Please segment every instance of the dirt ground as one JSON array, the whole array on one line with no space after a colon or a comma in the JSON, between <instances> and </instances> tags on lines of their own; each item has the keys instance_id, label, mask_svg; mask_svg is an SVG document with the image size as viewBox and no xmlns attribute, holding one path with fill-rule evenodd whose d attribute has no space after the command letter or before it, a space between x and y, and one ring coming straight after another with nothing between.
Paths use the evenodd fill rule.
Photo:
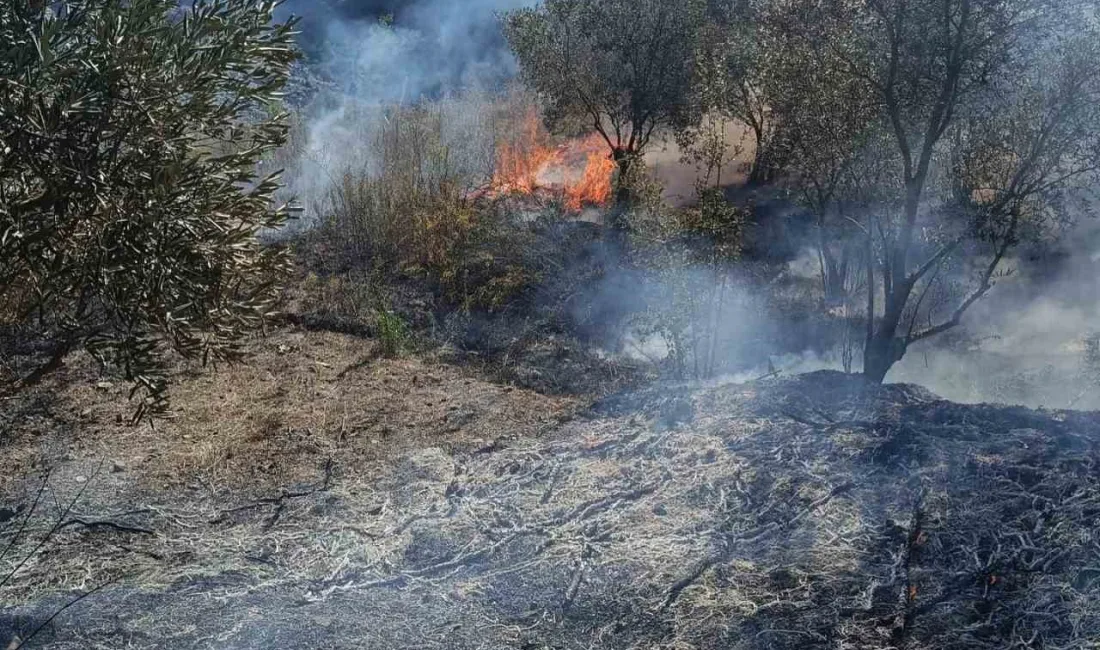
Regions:
<instances>
[{"instance_id":1,"label":"dirt ground","mask_svg":"<svg viewBox=\"0 0 1100 650\"><path fill-rule=\"evenodd\" d=\"M255 342L255 354L244 366L184 374L173 395L177 417L152 429L118 423L129 411L116 386L90 383L5 408L3 530L0 578L19 568L0 588L0 648L17 635L31 648L670 648L1088 648L1100 635L1100 527L1100 415L950 403L914 386L867 386L861 379L829 372L743 384L660 384L603 398L550 396L504 385L429 355L382 360L365 339L287 330ZM69 373L92 372L77 363Z\"/></svg>"},{"instance_id":2,"label":"dirt ground","mask_svg":"<svg viewBox=\"0 0 1100 650\"><path fill-rule=\"evenodd\" d=\"M0 420L5 427L0 468L0 488L9 489L24 478L24 474L78 459L105 464L96 481L127 485L138 492L196 489L218 495L227 491L249 494L314 479L328 458L335 458L367 477L399 455L418 448L438 446L451 451L489 445L498 437L535 437L572 414L582 403L577 398L545 396L484 380L477 372L418 354L384 359L370 340L340 334L284 329L251 343L244 363L208 369L180 366L171 391L172 411L153 425L130 426L133 404L126 399L127 385L98 379L90 360L77 358L61 376L29 398L6 405Z\"/></svg>"}]
</instances>

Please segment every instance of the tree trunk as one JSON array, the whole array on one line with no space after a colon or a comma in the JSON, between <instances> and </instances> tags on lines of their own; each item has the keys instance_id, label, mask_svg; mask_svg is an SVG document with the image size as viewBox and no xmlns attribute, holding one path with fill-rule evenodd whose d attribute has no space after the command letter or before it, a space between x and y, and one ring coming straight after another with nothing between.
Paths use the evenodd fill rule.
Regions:
<instances>
[{"instance_id":1,"label":"tree trunk","mask_svg":"<svg viewBox=\"0 0 1100 650\"><path fill-rule=\"evenodd\" d=\"M865 378L876 383L883 383L889 371L904 355L906 347L905 341L892 335L884 336L880 333L866 342L864 353L863 374Z\"/></svg>"},{"instance_id":2,"label":"tree trunk","mask_svg":"<svg viewBox=\"0 0 1100 650\"><path fill-rule=\"evenodd\" d=\"M906 199L903 225L894 243L892 253L884 260L882 278L885 301L883 319L875 326L873 313L868 314L869 328L864 357L864 377L877 383L882 383L890 369L904 356L909 340L896 336L916 279L909 277L907 269L922 191L927 174L926 166L922 163L922 167L917 176L906 183ZM874 283L869 282L868 291L874 292Z\"/></svg>"},{"instance_id":3,"label":"tree trunk","mask_svg":"<svg viewBox=\"0 0 1100 650\"><path fill-rule=\"evenodd\" d=\"M766 144L757 150L751 170L747 180L748 185L755 187L767 185L774 179L773 157Z\"/></svg>"},{"instance_id":4,"label":"tree trunk","mask_svg":"<svg viewBox=\"0 0 1100 650\"><path fill-rule=\"evenodd\" d=\"M901 280L893 280L887 284L884 317L877 323L877 327L872 327L865 345L864 362L864 377L881 384L887 373L905 354L908 343L906 339L897 335L904 311L912 290L912 283L903 276ZM884 282L889 279L890 269L884 269L883 278ZM868 318L873 320L874 315L869 313ZM872 284L868 291L874 291Z\"/></svg>"},{"instance_id":5,"label":"tree trunk","mask_svg":"<svg viewBox=\"0 0 1100 650\"><path fill-rule=\"evenodd\" d=\"M629 230L628 215L635 204L637 199L630 176L635 158L635 153L625 149L616 149L613 153L613 158L618 170L617 178L615 183L613 204L607 216L607 223L613 236L617 239L623 239Z\"/></svg>"},{"instance_id":6,"label":"tree trunk","mask_svg":"<svg viewBox=\"0 0 1100 650\"><path fill-rule=\"evenodd\" d=\"M839 259L826 249L822 253L824 262L823 267L823 288L826 307L834 307L847 303L848 297L848 290L847 286L850 251L846 248L841 251Z\"/></svg>"}]
</instances>

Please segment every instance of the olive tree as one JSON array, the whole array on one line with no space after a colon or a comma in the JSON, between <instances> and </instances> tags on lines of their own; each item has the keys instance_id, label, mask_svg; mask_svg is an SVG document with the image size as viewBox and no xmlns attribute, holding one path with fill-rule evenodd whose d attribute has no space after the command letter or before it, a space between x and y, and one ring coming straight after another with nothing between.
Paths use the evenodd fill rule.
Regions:
<instances>
[{"instance_id":1,"label":"olive tree","mask_svg":"<svg viewBox=\"0 0 1100 650\"><path fill-rule=\"evenodd\" d=\"M958 326L965 311L990 290L1002 273L1012 250L1022 239L1048 228L1067 213L1068 200L1094 178L1100 166L1100 59L1096 34L1077 3L1040 0L871 0L854 3L826 3L813 0L792 0L788 8L801 16L807 37L814 39L837 77L861 88L876 110L866 133L883 133L874 155L889 172L859 219L866 242L867 334L864 350L864 375L880 382L911 344Z\"/></svg>"},{"instance_id":2,"label":"olive tree","mask_svg":"<svg viewBox=\"0 0 1100 650\"><path fill-rule=\"evenodd\" d=\"M276 108L295 55L293 24L272 22L277 2L266 0L199 0L183 8L174 0L68 0L61 2L0 2L0 332L16 341L36 341L41 363L5 378L7 390L29 387L59 367L68 354L83 347L102 363L122 372L142 398L137 418L164 406L166 353L204 361L237 357L241 336L260 325L270 312L288 260L283 251L262 245L256 234L282 225L288 208L274 204L278 174L259 176L257 163L286 140L286 118Z\"/></svg>"},{"instance_id":3,"label":"olive tree","mask_svg":"<svg viewBox=\"0 0 1100 650\"><path fill-rule=\"evenodd\" d=\"M801 54L792 49L792 41L784 35L777 17L785 15L780 4L765 0L724 0L712 3L699 51L695 89L695 106L701 113L717 116L743 126L751 140L752 159L748 167L747 180L750 185L768 184L778 179L793 156L794 134L787 120L793 109L787 103L807 98L806 94L791 86L794 76L782 74L785 69L800 64ZM682 132L688 144L695 133L689 129ZM799 74L798 79L807 80L814 78L808 74Z\"/></svg>"},{"instance_id":4,"label":"olive tree","mask_svg":"<svg viewBox=\"0 0 1100 650\"><path fill-rule=\"evenodd\" d=\"M536 7L519 9L504 15L504 33L518 60L524 79L546 102L550 121L580 120L604 138L618 167L620 179L627 178L632 164L642 154L658 129L678 125L689 113L698 39L708 10L705 0L546 0ZM626 183L619 182L617 202L628 203L631 197Z\"/></svg>"},{"instance_id":5,"label":"olive tree","mask_svg":"<svg viewBox=\"0 0 1100 650\"><path fill-rule=\"evenodd\" d=\"M873 201L883 170L871 148L878 146L876 124L877 103L863 81L848 74L841 62L824 44L835 35L835 26L824 22L809 24L795 7L784 3L761 3L753 18L754 31L765 32L772 51L762 74L772 104L767 116L777 134L771 145L772 153L756 163L767 165L770 178L789 191L792 198L812 215L816 231L813 245L817 254L825 304L830 307L846 304L854 284L860 250L859 230L852 218Z\"/></svg>"}]
</instances>

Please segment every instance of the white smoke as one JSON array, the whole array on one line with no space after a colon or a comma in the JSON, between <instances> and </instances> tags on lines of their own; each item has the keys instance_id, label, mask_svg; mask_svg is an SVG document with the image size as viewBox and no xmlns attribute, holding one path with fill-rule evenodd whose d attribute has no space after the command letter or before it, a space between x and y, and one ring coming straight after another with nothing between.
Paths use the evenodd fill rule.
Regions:
<instances>
[{"instance_id":1,"label":"white smoke","mask_svg":"<svg viewBox=\"0 0 1100 650\"><path fill-rule=\"evenodd\" d=\"M327 189L347 170L369 170L372 161L369 143L386 118L383 106L433 103L447 115L447 142L464 165L474 168L481 163L493 133L485 122L491 95L517 74L516 64L500 34L497 13L534 4L535 0L380 0L360 2L361 10L348 9L352 4L301 0L285 6L306 15L304 38L311 41L312 68L320 71L330 89L310 106L302 150L287 179L309 213L322 209ZM1002 282L966 314L962 327L948 335L914 345L886 380L918 383L949 399L966 402L998 402L1051 407L1100 408L1100 390L1083 381L1083 340L1100 326L1100 228L1086 220L1069 235L1061 262L1020 260L1021 273ZM763 314L760 308L734 301L718 321L724 323L715 338L732 357L723 360L730 376L746 380L777 370L785 374L842 366L839 353L780 345L765 350L774 339L806 340L815 332L797 332L781 337L774 333L798 327ZM651 163L666 184L666 196L672 203L688 203L695 176L679 163L680 151L668 145L651 152ZM668 355L668 345L659 336L635 334L625 344L626 353L650 360ZM808 280L819 272L816 257L805 249L788 267L789 275ZM378 21L383 14L393 14L393 24Z\"/></svg>"},{"instance_id":2,"label":"white smoke","mask_svg":"<svg viewBox=\"0 0 1100 650\"><path fill-rule=\"evenodd\" d=\"M1082 216L1078 224L1062 238L1058 248L1013 261L1017 272L1003 280L965 315L959 335L915 345L890 374L887 380L920 383L944 397L955 401L1015 403L1034 407L1100 409L1100 387L1090 381L1084 350L1084 339L1100 329L1100 224L1088 216Z\"/></svg>"},{"instance_id":3,"label":"white smoke","mask_svg":"<svg viewBox=\"0 0 1100 650\"><path fill-rule=\"evenodd\" d=\"M488 103L483 94L501 89L516 73L516 64L500 32L498 13L533 3L533 0L428 0L391 2L348 4L292 2L283 8L284 15L297 12L302 15L302 41L310 60L302 70L321 77L321 90L301 112L305 116L285 179L289 191L305 210L305 224L324 211L330 189L346 173L370 172L374 156L371 144L387 119L386 108L398 105L430 105L444 114L445 144L454 153L456 165L479 166L492 136L485 122Z\"/></svg>"}]
</instances>

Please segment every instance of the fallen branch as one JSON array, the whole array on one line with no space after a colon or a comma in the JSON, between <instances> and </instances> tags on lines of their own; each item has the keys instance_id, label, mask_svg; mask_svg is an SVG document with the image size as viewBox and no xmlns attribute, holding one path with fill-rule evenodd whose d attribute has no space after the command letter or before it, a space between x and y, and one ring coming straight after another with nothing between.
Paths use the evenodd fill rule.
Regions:
<instances>
[{"instance_id":1,"label":"fallen branch","mask_svg":"<svg viewBox=\"0 0 1100 650\"><path fill-rule=\"evenodd\" d=\"M156 532L150 529L140 527L121 524L107 520L87 520L73 517L67 520L58 526L58 530L75 525L79 525L89 529L102 528L109 528L118 532L156 536Z\"/></svg>"},{"instance_id":2,"label":"fallen branch","mask_svg":"<svg viewBox=\"0 0 1100 650\"><path fill-rule=\"evenodd\" d=\"M228 515L273 505L277 508L265 525L265 529L272 527L281 514L285 502L291 499L307 497L328 490L331 486L333 462L330 457L326 462L324 468L324 479L320 484L307 490L297 491L290 491L284 490L279 496L264 498L248 504L220 511L217 517L208 522L212 524L220 523L226 520Z\"/></svg>"}]
</instances>

